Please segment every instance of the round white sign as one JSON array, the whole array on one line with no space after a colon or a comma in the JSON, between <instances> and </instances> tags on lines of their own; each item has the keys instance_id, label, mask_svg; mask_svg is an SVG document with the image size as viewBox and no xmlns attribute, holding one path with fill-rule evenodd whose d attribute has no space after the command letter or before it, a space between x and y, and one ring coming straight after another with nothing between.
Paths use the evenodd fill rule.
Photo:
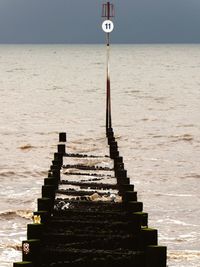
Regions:
<instances>
[{"instance_id":1,"label":"round white sign","mask_svg":"<svg viewBox=\"0 0 200 267\"><path fill-rule=\"evenodd\" d=\"M110 20L105 20L102 24L102 28L104 32L109 33L113 31L114 27L114 25L112 21Z\"/></svg>"}]
</instances>

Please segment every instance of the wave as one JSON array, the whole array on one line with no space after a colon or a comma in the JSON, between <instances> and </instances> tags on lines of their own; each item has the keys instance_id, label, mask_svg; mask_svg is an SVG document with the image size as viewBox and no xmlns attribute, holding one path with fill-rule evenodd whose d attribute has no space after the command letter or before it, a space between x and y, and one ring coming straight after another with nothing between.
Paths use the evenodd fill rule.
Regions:
<instances>
[{"instance_id":1,"label":"wave","mask_svg":"<svg viewBox=\"0 0 200 267\"><path fill-rule=\"evenodd\" d=\"M170 136L169 138L173 139L172 140L172 142L184 141L189 142L193 141L194 139L192 135L190 134L184 134L182 135L178 135Z\"/></svg>"},{"instance_id":2,"label":"wave","mask_svg":"<svg viewBox=\"0 0 200 267\"><path fill-rule=\"evenodd\" d=\"M5 170L6 171L3 170L1 171L0 172L0 176L3 177L9 177L17 174L17 173L13 171L9 171Z\"/></svg>"},{"instance_id":3,"label":"wave","mask_svg":"<svg viewBox=\"0 0 200 267\"><path fill-rule=\"evenodd\" d=\"M182 125L178 125L177 128L182 128L183 127L188 128L195 127L195 125L193 124L180 124Z\"/></svg>"},{"instance_id":4,"label":"wave","mask_svg":"<svg viewBox=\"0 0 200 267\"><path fill-rule=\"evenodd\" d=\"M29 144L24 144L18 147L17 148L23 151L29 151L33 149L42 149L47 147L45 146L36 146ZM53 144L52 147L55 147Z\"/></svg>"},{"instance_id":5,"label":"wave","mask_svg":"<svg viewBox=\"0 0 200 267\"><path fill-rule=\"evenodd\" d=\"M186 174L186 175L181 177L182 179L189 178L196 179L200 179L200 174L194 173L190 173L192 174Z\"/></svg>"},{"instance_id":6,"label":"wave","mask_svg":"<svg viewBox=\"0 0 200 267\"><path fill-rule=\"evenodd\" d=\"M0 243L0 247L4 249L8 248L9 249L13 249L18 251L22 251L22 244L8 243L4 244L6 243Z\"/></svg>"},{"instance_id":7,"label":"wave","mask_svg":"<svg viewBox=\"0 0 200 267\"><path fill-rule=\"evenodd\" d=\"M0 173L0 177L7 177L16 176L21 178L30 176L31 177L38 177L45 176L49 173L48 172L47 170L35 171L15 171L17 172L13 171L5 170L1 170Z\"/></svg>"},{"instance_id":8,"label":"wave","mask_svg":"<svg viewBox=\"0 0 200 267\"><path fill-rule=\"evenodd\" d=\"M19 147L18 148L22 150L30 150L34 148L36 148L30 144L25 144L27 145L23 145Z\"/></svg>"},{"instance_id":9,"label":"wave","mask_svg":"<svg viewBox=\"0 0 200 267\"><path fill-rule=\"evenodd\" d=\"M194 250L178 250L176 251L168 251L168 257L169 259L180 260L184 259L187 260L193 260L195 258L199 258L200 260L200 251Z\"/></svg>"},{"instance_id":10,"label":"wave","mask_svg":"<svg viewBox=\"0 0 200 267\"><path fill-rule=\"evenodd\" d=\"M21 218L26 219L28 220L32 218L33 214L34 213L30 210L17 210L15 211L9 210L1 212L0 213L0 218L5 219L9 219L18 217Z\"/></svg>"}]
</instances>

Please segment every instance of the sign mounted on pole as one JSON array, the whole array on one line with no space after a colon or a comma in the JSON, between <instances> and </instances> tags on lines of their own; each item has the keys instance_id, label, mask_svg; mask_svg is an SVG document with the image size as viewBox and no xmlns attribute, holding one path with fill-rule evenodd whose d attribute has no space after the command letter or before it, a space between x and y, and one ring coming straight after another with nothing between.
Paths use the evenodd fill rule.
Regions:
<instances>
[{"instance_id":1,"label":"sign mounted on pole","mask_svg":"<svg viewBox=\"0 0 200 267\"><path fill-rule=\"evenodd\" d=\"M102 24L102 28L104 32L109 33L111 33L113 31L114 27L114 23L110 20L105 20Z\"/></svg>"}]
</instances>

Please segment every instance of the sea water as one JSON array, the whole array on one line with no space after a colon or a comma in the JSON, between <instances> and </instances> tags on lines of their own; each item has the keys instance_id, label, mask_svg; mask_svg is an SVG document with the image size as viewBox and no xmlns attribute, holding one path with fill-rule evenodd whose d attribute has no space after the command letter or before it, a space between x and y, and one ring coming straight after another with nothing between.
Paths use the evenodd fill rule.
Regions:
<instances>
[{"instance_id":1,"label":"sea water","mask_svg":"<svg viewBox=\"0 0 200 267\"><path fill-rule=\"evenodd\" d=\"M138 194L138 200L144 202L144 211L149 213L149 226L159 230L159 244L168 246L168 267L200 267L200 120L200 45L112 45L111 50L111 78L113 126L117 137L120 151L124 158L125 166ZM41 187L46 176L58 141L58 132L66 131L68 136L67 150L74 153L89 152L98 155L105 147L105 69L106 57L104 45L0 45L0 52L0 241L0 259L2 267L11 267L13 261L21 261L21 241L26 239L26 225L31 222L32 211L36 210L37 198L41 196Z\"/></svg>"}]
</instances>

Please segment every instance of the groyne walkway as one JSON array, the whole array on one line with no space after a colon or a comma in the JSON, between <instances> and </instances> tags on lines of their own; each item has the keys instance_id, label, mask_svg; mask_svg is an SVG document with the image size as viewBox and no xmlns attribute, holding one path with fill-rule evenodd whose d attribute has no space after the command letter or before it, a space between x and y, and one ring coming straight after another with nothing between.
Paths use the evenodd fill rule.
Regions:
<instances>
[{"instance_id":1,"label":"groyne walkway","mask_svg":"<svg viewBox=\"0 0 200 267\"><path fill-rule=\"evenodd\" d=\"M127 175L122 156L120 155L117 142L112 128L107 128L106 136L107 146L107 155L77 154L69 154L66 145L66 133L60 133L58 146L50 167L48 177L44 179L41 196L37 201L38 205L37 211L33 213L33 223L27 225L27 240L22 242L22 261L14 263L14 267L24 266L39 267L105 267L109 266L122 267L166 267L166 247L158 245L158 230L148 227L148 214L143 211L143 203L137 200L137 193L134 189L134 185L130 183L130 179Z\"/></svg>"},{"instance_id":2,"label":"groyne walkway","mask_svg":"<svg viewBox=\"0 0 200 267\"><path fill-rule=\"evenodd\" d=\"M115 17L114 5L107 1L102 8L102 18L107 19L102 23L102 28L106 35L106 132L107 150L106 155L78 154L70 154L66 146L66 133L60 133L58 148L54 155L48 177L44 179L44 184L42 188L42 196L38 200L38 207L33 216L33 223L27 225L27 239L22 244L22 261L14 263L14 267L24 266L39 267L128 267L166 267L166 247L158 245L158 230L148 227L148 214L143 211L143 203L138 201L137 194L124 166L123 158L119 152L118 145L112 126L111 109L111 92L109 60L110 42L110 34L114 28L114 24L110 19Z\"/></svg>"}]
</instances>

